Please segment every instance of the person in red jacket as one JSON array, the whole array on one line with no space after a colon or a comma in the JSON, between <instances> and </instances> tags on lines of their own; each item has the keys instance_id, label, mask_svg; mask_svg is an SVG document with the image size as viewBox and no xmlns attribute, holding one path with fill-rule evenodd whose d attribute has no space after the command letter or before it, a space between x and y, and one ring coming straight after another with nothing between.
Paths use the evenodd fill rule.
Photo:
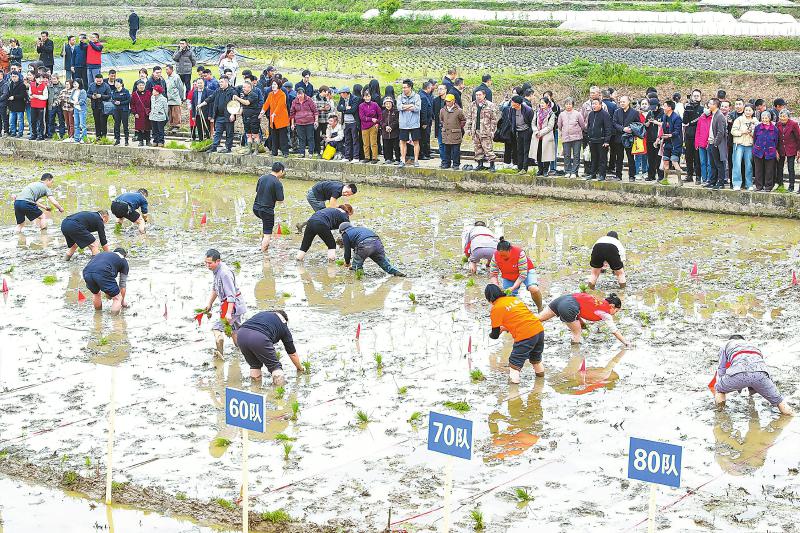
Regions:
<instances>
[{"instance_id":1,"label":"person in red jacket","mask_svg":"<svg viewBox=\"0 0 800 533\"><path fill-rule=\"evenodd\" d=\"M497 250L492 257L489 266L491 282L501 287L507 294L515 296L522 285L529 291L538 311L542 311L542 299L541 292L538 286L538 279L533 262L519 246L514 246L501 236L497 245Z\"/></svg>"},{"instance_id":2,"label":"person in red jacket","mask_svg":"<svg viewBox=\"0 0 800 533\"><path fill-rule=\"evenodd\" d=\"M779 133L779 140L778 149L779 157L777 173L778 179L776 180L779 185L783 185L783 173L784 165L788 166L789 185L788 190L794 192L795 172L795 159L800 151L800 127L797 122L789 118L790 115L788 110L784 109L779 112L779 119L776 125ZM800 194L800 187L798 187L798 194Z\"/></svg>"},{"instance_id":3,"label":"person in red jacket","mask_svg":"<svg viewBox=\"0 0 800 533\"><path fill-rule=\"evenodd\" d=\"M91 81L95 79L96 75L100 73L102 65L102 57L103 45L100 41L99 33L92 33L86 51L86 60L87 78Z\"/></svg>"},{"instance_id":4,"label":"person in red jacket","mask_svg":"<svg viewBox=\"0 0 800 533\"><path fill-rule=\"evenodd\" d=\"M48 85L41 70L30 86L30 99L31 115L30 119L31 125L31 140L45 140L45 119L48 96Z\"/></svg>"},{"instance_id":5,"label":"person in red jacket","mask_svg":"<svg viewBox=\"0 0 800 533\"><path fill-rule=\"evenodd\" d=\"M614 322L613 317L621 308L622 303L619 297L613 293L602 300L589 293L574 293L561 296L550 302L545 310L539 313L538 317L541 323L556 317L566 324L571 333L573 344L581 344L581 331L587 322L594 322L603 321L610 329L613 335L625 346L631 345L618 330Z\"/></svg>"}]
</instances>

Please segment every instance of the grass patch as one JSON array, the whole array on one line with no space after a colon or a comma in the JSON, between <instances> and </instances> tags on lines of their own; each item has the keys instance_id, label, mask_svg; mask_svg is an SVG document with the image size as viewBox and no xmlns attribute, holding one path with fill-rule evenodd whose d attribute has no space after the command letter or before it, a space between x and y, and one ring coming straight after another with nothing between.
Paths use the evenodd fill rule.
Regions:
<instances>
[{"instance_id":1,"label":"grass patch","mask_svg":"<svg viewBox=\"0 0 800 533\"><path fill-rule=\"evenodd\" d=\"M217 437L212 441L212 445L219 448L228 447L232 442L232 441L226 438L222 437Z\"/></svg>"},{"instance_id":2,"label":"grass patch","mask_svg":"<svg viewBox=\"0 0 800 533\"><path fill-rule=\"evenodd\" d=\"M276 524L281 523L287 523L292 520L291 516L283 509L279 509L274 511L268 511L261 513L260 518L264 521L270 523Z\"/></svg>"},{"instance_id":3,"label":"grass patch","mask_svg":"<svg viewBox=\"0 0 800 533\"><path fill-rule=\"evenodd\" d=\"M480 369L475 369L470 372L470 377L473 382L477 382L485 380L485 376L484 375Z\"/></svg>"},{"instance_id":4,"label":"grass patch","mask_svg":"<svg viewBox=\"0 0 800 533\"><path fill-rule=\"evenodd\" d=\"M463 401L454 402L450 401L446 401L442 403L444 407L461 413L469 412L471 409L470 405L467 402Z\"/></svg>"},{"instance_id":5,"label":"grass patch","mask_svg":"<svg viewBox=\"0 0 800 533\"><path fill-rule=\"evenodd\" d=\"M225 509L233 509L235 508L235 504L230 501L223 498L217 498L212 501L221 507Z\"/></svg>"},{"instance_id":6,"label":"grass patch","mask_svg":"<svg viewBox=\"0 0 800 533\"><path fill-rule=\"evenodd\" d=\"M43 279L43 283L46 285L51 285L55 284L58 280L57 276L53 275L45 275Z\"/></svg>"}]
</instances>

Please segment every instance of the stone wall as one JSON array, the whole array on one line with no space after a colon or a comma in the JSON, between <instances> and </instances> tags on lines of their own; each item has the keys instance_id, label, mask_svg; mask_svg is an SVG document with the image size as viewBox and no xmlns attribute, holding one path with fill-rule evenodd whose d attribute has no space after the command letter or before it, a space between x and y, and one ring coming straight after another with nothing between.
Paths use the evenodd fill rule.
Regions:
<instances>
[{"instance_id":1,"label":"stone wall","mask_svg":"<svg viewBox=\"0 0 800 533\"><path fill-rule=\"evenodd\" d=\"M393 166L352 164L335 161L290 158L286 163L289 178L313 181L331 179L382 186L444 190L596 202L644 207L660 207L732 214L800 218L800 195L723 190L714 191L693 187L664 186L650 183L606 182L587 181L554 177L538 177L505 173L471 172L407 167L402 169ZM201 153L182 150L44 142L2 138L0 142L0 155L29 159L71 162L86 162L121 167L127 166L247 175L254 177L267 172L273 159L269 156Z\"/></svg>"}]
</instances>

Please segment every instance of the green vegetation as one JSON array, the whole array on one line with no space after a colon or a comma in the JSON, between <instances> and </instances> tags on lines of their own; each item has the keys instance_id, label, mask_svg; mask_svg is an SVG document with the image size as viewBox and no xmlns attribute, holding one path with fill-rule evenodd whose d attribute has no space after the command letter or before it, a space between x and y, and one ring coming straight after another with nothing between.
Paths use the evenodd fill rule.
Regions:
<instances>
[{"instance_id":1,"label":"green vegetation","mask_svg":"<svg viewBox=\"0 0 800 533\"><path fill-rule=\"evenodd\" d=\"M241 269L241 265L240 261L236 260L232 262L232 266L238 271L242 270Z\"/></svg>"},{"instance_id":2,"label":"green vegetation","mask_svg":"<svg viewBox=\"0 0 800 533\"><path fill-rule=\"evenodd\" d=\"M411 415L408 420L409 423L414 424L420 422L422 419L422 413L418 411L414 411Z\"/></svg>"},{"instance_id":3,"label":"green vegetation","mask_svg":"<svg viewBox=\"0 0 800 533\"><path fill-rule=\"evenodd\" d=\"M457 273L453 276L455 280L460 280L464 279L464 275L460 273Z\"/></svg>"},{"instance_id":4,"label":"green vegetation","mask_svg":"<svg viewBox=\"0 0 800 533\"><path fill-rule=\"evenodd\" d=\"M357 421L361 424L368 424L370 421L369 415L364 411L359 409L356 413L356 417Z\"/></svg>"},{"instance_id":5,"label":"green vegetation","mask_svg":"<svg viewBox=\"0 0 800 533\"><path fill-rule=\"evenodd\" d=\"M382 354L378 353L374 353L374 359L376 363L376 365L378 369L382 369L383 365L383 361Z\"/></svg>"},{"instance_id":6,"label":"green vegetation","mask_svg":"<svg viewBox=\"0 0 800 533\"><path fill-rule=\"evenodd\" d=\"M15 268L16 267L12 265L3 272L3 274L8 275L12 274L14 272Z\"/></svg>"},{"instance_id":7,"label":"green vegetation","mask_svg":"<svg viewBox=\"0 0 800 533\"><path fill-rule=\"evenodd\" d=\"M585 293L589 290L589 286L587 282L584 281L579 284L579 288L580 292Z\"/></svg>"},{"instance_id":8,"label":"green vegetation","mask_svg":"<svg viewBox=\"0 0 800 533\"><path fill-rule=\"evenodd\" d=\"M184 501L187 499L187 495L186 494L182 492L177 492L175 498L180 501Z\"/></svg>"},{"instance_id":9,"label":"green vegetation","mask_svg":"<svg viewBox=\"0 0 800 533\"><path fill-rule=\"evenodd\" d=\"M529 493L527 489L523 488L516 488L515 493L517 500L521 503L528 503L534 501L535 498Z\"/></svg>"},{"instance_id":10,"label":"green vegetation","mask_svg":"<svg viewBox=\"0 0 800 533\"><path fill-rule=\"evenodd\" d=\"M275 397L278 399L282 399L285 393L285 387L283 386L279 386L275 388Z\"/></svg>"},{"instance_id":11,"label":"green vegetation","mask_svg":"<svg viewBox=\"0 0 800 533\"><path fill-rule=\"evenodd\" d=\"M409 298L412 303L412 304L416 304L417 301L415 293L412 292L408 294L408 296Z\"/></svg>"},{"instance_id":12,"label":"green vegetation","mask_svg":"<svg viewBox=\"0 0 800 533\"><path fill-rule=\"evenodd\" d=\"M470 411L471 408L467 402L463 401L455 402L450 401L446 401L442 403L444 407L450 409L463 413Z\"/></svg>"},{"instance_id":13,"label":"green vegetation","mask_svg":"<svg viewBox=\"0 0 800 533\"><path fill-rule=\"evenodd\" d=\"M73 486L77 483L79 479L79 475L75 471L69 470L64 472L62 476L62 485L69 487Z\"/></svg>"},{"instance_id":14,"label":"green vegetation","mask_svg":"<svg viewBox=\"0 0 800 533\"><path fill-rule=\"evenodd\" d=\"M105 337L101 337L98 341L98 345L101 346L107 346L110 342L110 341L109 337L103 336Z\"/></svg>"},{"instance_id":15,"label":"green vegetation","mask_svg":"<svg viewBox=\"0 0 800 533\"><path fill-rule=\"evenodd\" d=\"M173 149L184 150L188 148L185 144L174 140L170 140L170 141L166 143L164 147L167 149Z\"/></svg>"},{"instance_id":16,"label":"green vegetation","mask_svg":"<svg viewBox=\"0 0 800 533\"><path fill-rule=\"evenodd\" d=\"M485 526L484 525L484 521L482 512L478 509L471 510L470 517L472 518L474 531L483 531Z\"/></svg>"},{"instance_id":17,"label":"green vegetation","mask_svg":"<svg viewBox=\"0 0 800 533\"><path fill-rule=\"evenodd\" d=\"M284 460L288 460L291 452L293 448L293 445L288 442L284 442L283 445L284 456Z\"/></svg>"},{"instance_id":18,"label":"green vegetation","mask_svg":"<svg viewBox=\"0 0 800 533\"><path fill-rule=\"evenodd\" d=\"M120 223L116 223L113 230L114 234L118 235L122 233L122 224Z\"/></svg>"},{"instance_id":19,"label":"green vegetation","mask_svg":"<svg viewBox=\"0 0 800 533\"><path fill-rule=\"evenodd\" d=\"M223 498L217 498L212 501L221 507L225 509L233 509L235 508L235 504Z\"/></svg>"},{"instance_id":20,"label":"green vegetation","mask_svg":"<svg viewBox=\"0 0 800 533\"><path fill-rule=\"evenodd\" d=\"M296 441L297 439L293 437L289 437L289 436L283 433L279 433L275 435L275 440L282 442Z\"/></svg>"},{"instance_id":21,"label":"green vegetation","mask_svg":"<svg viewBox=\"0 0 800 533\"><path fill-rule=\"evenodd\" d=\"M310 372L311 366L311 362L307 360L302 362L302 365L306 373Z\"/></svg>"},{"instance_id":22,"label":"green vegetation","mask_svg":"<svg viewBox=\"0 0 800 533\"><path fill-rule=\"evenodd\" d=\"M292 413L291 417L291 421L292 420L296 421L298 416L299 410L299 404L295 399L290 405Z\"/></svg>"},{"instance_id":23,"label":"green vegetation","mask_svg":"<svg viewBox=\"0 0 800 533\"><path fill-rule=\"evenodd\" d=\"M112 481L111 486L112 493L120 490L124 488L128 483L129 482L120 482Z\"/></svg>"},{"instance_id":24,"label":"green vegetation","mask_svg":"<svg viewBox=\"0 0 800 533\"><path fill-rule=\"evenodd\" d=\"M287 292L283 292L282 295L283 298L290 298L292 296L291 293Z\"/></svg>"},{"instance_id":25,"label":"green vegetation","mask_svg":"<svg viewBox=\"0 0 800 533\"><path fill-rule=\"evenodd\" d=\"M485 380L485 376L484 375L480 369L475 369L470 372L470 377L473 382L477 382Z\"/></svg>"},{"instance_id":26,"label":"green vegetation","mask_svg":"<svg viewBox=\"0 0 800 533\"><path fill-rule=\"evenodd\" d=\"M398 393L399 395L403 395L407 394L408 390L408 387L406 386L401 386L399 387L398 388Z\"/></svg>"},{"instance_id":27,"label":"green vegetation","mask_svg":"<svg viewBox=\"0 0 800 533\"><path fill-rule=\"evenodd\" d=\"M268 511L261 513L260 517L263 521L276 524L283 523L287 523L292 520L290 515L283 509L279 509L274 511Z\"/></svg>"},{"instance_id":28,"label":"green vegetation","mask_svg":"<svg viewBox=\"0 0 800 533\"><path fill-rule=\"evenodd\" d=\"M217 437L212 441L212 445L215 447L221 448L223 447L227 447L231 444L231 440L228 439L223 437Z\"/></svg>"},{"instance_id":29,"label":"green vegetation","mask_svg":"<svg viewBox=\"0 0 800 533\"><path fill-rule=\"evenodd\" d=\"M197 141L191 142L190 146L190 150L197 152L202 152L207 150L212 144L212 139L208 139L201 141Z\"/></svg>"},{"instance_id":30,"label":"green vegetation","mask_svg":"<svg viewBox=\"0 0 800 533\"><path fill-rule=\"evenodd\" d=\"M51 285L56 283L58 280L57 276L53 275L45 275L43 279L43 283L47 285Z\"/></svg>"},{"instance_id":31,"label":"green vegetation","mask_svg":"<svg viewBox=\"0 0 800 533\"><path fill-rule=\"evenodd\" d=\"M6 458L9 454L10 453L6 450L2 450L1 452L0 450L0 460L2 460Z\"/></svg>"},{"instance_id":32,"label":"green vegetation","mask_svg":"<svg viewBox=\"0 0 800 533\"><path fill-rule=\"evenodd\" d=\"M355 271L355 279L358 280L362 280L364 276L364 271L363 269L359 269Z\"/></svg>"},{"instance_id":33,"label":"green vegetation","mask_svg":"<svg viewBox=\"0 0 800 533\"><path fill-rule=\"evenodd\" d=\"M466 286L467 288L471 288L476 286L476 283L474 278L471 278L467 281Z\"/></svg>"},{"instance_id":34,"label":"green vegetation","mask_svg":"<svg viewBox=\"0 0 800 533\"><path fill-rule=\"evenodd\" d=\"M343 259L338 259L334 262L339 266L343 266L345 263Z\"/></svg>"}]
</instances>

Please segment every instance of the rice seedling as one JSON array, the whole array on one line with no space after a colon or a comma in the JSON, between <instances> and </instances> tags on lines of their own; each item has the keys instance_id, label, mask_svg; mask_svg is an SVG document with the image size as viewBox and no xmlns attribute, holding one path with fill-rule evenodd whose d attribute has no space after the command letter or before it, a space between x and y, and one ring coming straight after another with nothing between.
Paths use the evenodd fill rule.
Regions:
<instances>
[{"instance_id":1,"label":"rice seedling","mask_svg":"<svg viewBox=\"0 0 800 533\"><path fill-rule=\"evenodd\" d=\"M62 480L62 484L65 486L72 486L76 484L79 478L77 472L70 470L63 473Z\"/></svg>"},{"instance_id":2,"label":"rice seedling","mask_svg":"<svg viewBox=\"0 0 800 533\"><path fill-rule=\"evenodd\" d=\"M122 233L122 224L120 223L116 223L113 232L118 235Z\"/></svg>"},{"instance_id":3,"label":"rice seedling","mask_svg":"<svg viewBox=\"0 0 800 533\"><path fill-rule=\"evenodd\" d=\"M370 422L370 420L369 416L366 412L362 410L358 410L356 413L356 417L357 421L361 424L366 424Z\"/></svg>"},{"instance_id":4,"label":"rice seedling","mask_svg":"<svg viewBox=\"0 0 800 533\"><path fill-rule=\"evenodd\" d=\"M225 509L234 509L235 505L231 502L223 498L217 498L212 501Z\"/></svg>"},{"instance_id":5,"label":"rice seedling","mask_svg":"<svg viewBox=\"0 0 800 533\"><path fill-rule=\"evenodd\" d=\"M408 296L413 305L417 303L415 302L417 302L415 293L411 292L413 293L409 293Z\"/></svg>"},{"instance_id":6,"label":"rice seedling","mask_svg":"<svg viewBox=\"0 0 800 533\"><path fill-rule=\"evenodd\" d=\"M453 275L455 280L460 280L464 279L464 275L460 273L457 273Z\"/></svg>"},{"instance_id":7,"label":"rice seedling","mask_svg":"<svg viewBox=\"0 0 800 533\"><path fill-rule=\"evenodd\" d=\"M307 360L305 361L303 361L302 364L306 373L310 372L311 366L311 362Z\"/></svg>"},{"instance_id":8,"label":"rice seedling","mask_svg":"<svg viewBox=\"0 0 800 533\"><path fill-rule=\"evenodd\" d=\"M535 498L529 493L527 489L523 488L516 488L515 493L517 500L521 503L528 503L534 501Z\"/></svg>"},{"instance_id":9,"label":"rice seedling","mask_svg":"<svg viewBox=\"0 0 800 533\"><path fill-rule=\"evenodd\" d=\"M204 151L210 147L212 143L212 139L205 139L207 140L191 142L190 149L193 151L200 152Z\"/></svg>"},{"instance_id":10,"label":"rice seedling","mask_svg":"<svg viewBox=\"0 0 800 533\"><path fill-rule=\"evenodd\" d=\"M260 518L264 521L270 523L287 523L291 521L291 516L287 512L282 509L279 509L274 511L268 511L261 513Z\"/></svg>"},{"instance_id":11,"label":"rice seedling","mask_svg":"<svg viewBox=\"0 0 800 533\"><path fill-rule=\"evenodd\" d=\"M400 386L402 387L398 387L398 393L399 395L403 395L407 394L408 388L407 386Z\"/></svg>"},{"instance_id":12,"label":"rice seedling","mask_svg":"<svg viewBox=\"0 0 800 533\"><path fill-rule=\"evenodd\" d=\"M291 293L287 292L283 292L282 295L283 298L287 298L291 297Z\"/></svg>"},{"instance_id":13,"label":"rice seedling","mask_svg":"<svg viewBox=\"0 0 800 533\"><path fill-rule=\"evenodd\" d=\"M485 526L484 525L483 516L482 512L478 509L471 510L470 517L472 518L474 531L483 531Z\"/></svg>"},{"instance_id":14,"label":"rice seedling","mask_svg":"<svg viewBox=\"0 0 800 533\"><path fill-rule=\"evenodd\" d=\"M284 442L283 446L284 456L284 460L288 460L291 452L293 448L293 445L288 442Z\"/></svg>"},{"instance_id":15,"label":"rice seedling","mask_svg":"<svg viewBox=\"0 0 800 533\"><path fill-rule=\"evenodd\" d=\"M241 265L240 261L236 260L232 262L233 267L238 271L242 270L241 269Z\"/></svg>"},{"instance_id":16,"label":"rice seedling","mask_svg":"<svg viewBox=\"0 0 800 533\"><path fill-rule=\"evenodd\" d=\"M414 424L420 422L422 419L422 413L418 411L414 411L410 416L408 420L409 423Z\"/></svg>"},{"instance_id":17,"label":"rice seedling","mask_svg":"<svg viewBox=\"0 0 800 533\"><path fill-rule=\"evenodd\" d=\"M116 492L124 488L127 484L127 482L118 482L112 481L112 492Z\"/></svg>"},{"instance_id":18,"label":"rice seedling","mask_svg":"<svg viewBox=\"0 0 800 533\"><path fill-rule=\"evenodd\" d=\"M167 142L164 147L167 149L173 149L184 150L188 148L185 144L174 140L170 140L172 141Z\"/></svg>"},{"instance_id":19,"label":"rice seedling","mask_svg":"<svg viewBox=\"0 0 800 533\"><path fill-rule=\"evenodd\" d=\"M382 354L378 353L374 353L374 359L376 363L376 365L378 369L382 369L383 365L383 361Z\"/></svg>"},{"instance_id":20,"label":"rice seedling","mask_svg":"<svg viewBox=\"0 0 800 533\"><path fill-rule=\"evenodd\" d=\"M88 456L86 457L85 458L85 466L87 467L91 467L91 460Z\"/></svg>"},{"instance_id":21,"label":"rice seedling","mask_svg":"<svg viewBox=\"0 0 800 533\"><path fill-rule=\"evenodd\" d=\"M470 411L471 408L467 402L463 401L455 402L449 401L445 401L442 405L446 408L454 410L462 413Z\"/></svg>"},{"instance_id":22,"label":"rice seedling","mask_svg":"<svg viewBox=\"0 0 800 533\"><path fill-rule=\"evenodd\" d=\"M175 497L176 497L177 500L182 501L186 500L187 498L186 494L182 492L178 492Z\"/></svg>"},{"instance_id":23,"label":"rice seedling","mask_svg":"<svg viewBox=\"0 0 800 533\"><path fill-rule=\"evenodd\" d=\"M283 386L277 386L275 390L275 397L278 399L282 399L285 393L285 387Z\"/></svg>"},{"instance_id":24,"label":"rice seedling","mask_svg":"<svg viewBox=\"0 0 800 533\"><path fill-rule=\"evenodd\" d=\"M580 292L585 293L588 291L589 287L587 283L585 282L581 282L579 286Z\"/></svg>"},{"instance_id":25,"label":"rice seedling","mask_svg":"<svg viewBox=\"0 0 800 533\"><path fill-rule=\"evenodd\" d=\"M3 274L8 275L12 274L14 272L15 268L13 265L11 266L3 272Z\"/></svg>"},{"instance_id":26,"label":"rice seedling","mask_svg":"<svg viewBox=\"0 0 800 533\"><path fill-rule=\"evenodd\" d=\"M363 269L360 269L355 271L355 279L358 280L362 280L364 276L364 272Z\"/></svg>"},{"instance_id":27,"label":"rice seedling","mask_svg":"<svg viewBox=\"0 0 800 533\"><path fill-rule=\"evenodd\" d=\"M339 266L343 266L345 264L343 259L338 259L334 262Z\"/></svg>"},{"instance_id":28,"label":"rice seedling","mask_svg":"<svg viewBox=\"0 0 800 533\"><path fill-rule=\"evenodd\" d=\"M110 342L109 338L107 337L101 337L98 341L98 345L101 346L107 346Z\"/></svg>"},{"instance_id":29,"label":"rice seedling","mask_svg":"<svg viewBox=\"0 0 800 533\"><path fill-rule=\"evenodd\" d=\"M482 381L486 378L480 369L475 369L470 372L471 381L476 382Z\"/></svg>"},{"instance_id":30,"label":"rice seedling","mask_svg":"<svg viewBox=\"0 0 800 533\"><path fill-rule=\"evenodd\" d=\"M58 280L57 276L53 275L45 275L43 279L43 283L47 285L51 285L56 283Z\"/></svg>"},{"instance_id":31,"label":"rice seedling","mask_svg":"<svg viewBox=\"0 0 800 533\"><path fill-rule=\"evenodd\" d=\"M290 437L284 433L279 433L275 435L275 440L282 442L286 442L298 440L296 438Z\"/></svg>"},{"instance_id":32,"label":"rice seedling","mask_svg":"<svg viewBox=\"0 0 800 533\"><path fill-rule=\"evenodd\" d=\"M5 450L1 450L3 451L0 451L0 460L2 460L6 458L9 454L9 452Z\"/></svg>"},{"instance_id":33,"label":"rice seedling","mask_svg":"<svg viewBox=\"0 0 800 533\"><path fill-rule=\"evenodd\" d=\"M467 281L466 286L468 288L470 288L475 287L476 283L474 278L471 278Z\"/></svg>"},{"instance_id":34,"label":"rice seedling","mask_svg":"<svg viewBox=\"0 0 800 533\"><path fill-rule=\"evenodd\" d=\"M290 407L292 412L291 419L292 420L296 421L298 416L299 410L299 404L296 400L291 403Z\"/></svg>"},{"instance_id":35,"label":"rice seedling","mask_svg":"<svg viewBox=\"0 0 800 533\"><path fill-rule=\"evenodd\" d=\"M222 437L217 437L212 441L212 445L219 448L227 447L232 443L230 442L233 442L226 438Z\"/></svg>"}]
</instances>

